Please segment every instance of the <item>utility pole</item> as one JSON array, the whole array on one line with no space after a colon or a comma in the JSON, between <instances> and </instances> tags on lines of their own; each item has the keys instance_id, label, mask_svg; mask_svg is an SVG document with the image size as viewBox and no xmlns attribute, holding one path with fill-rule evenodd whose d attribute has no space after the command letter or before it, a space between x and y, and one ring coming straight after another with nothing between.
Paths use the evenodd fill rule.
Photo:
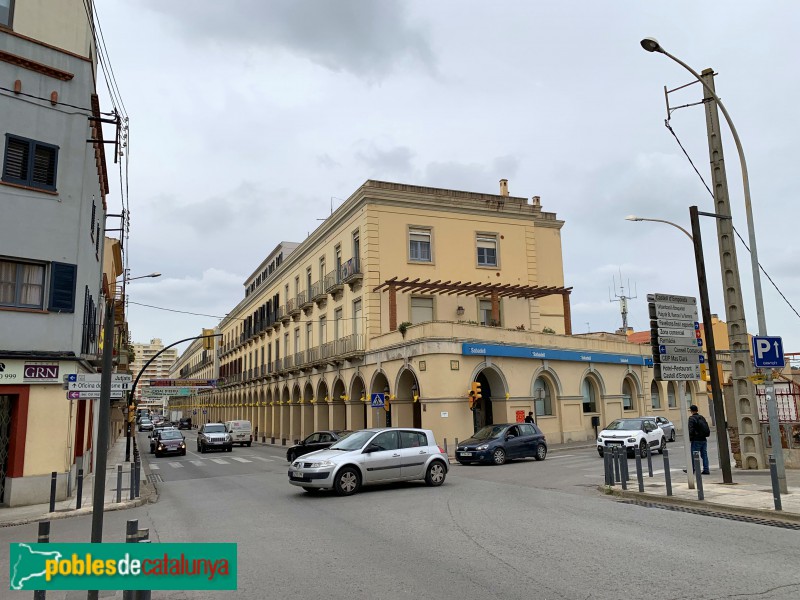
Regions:
<instances>
[{"instance_id":1,"label":"utility pole","mask_svg":"<svg viewBox=\"0 0 800 600\"><path fill-rule=\"evenodd\" d=\"M753 373L739 272L725 167L717 103L704 86L704 98L715 209L715 213L724 217L716 219L728 334L730 343L734 400L736 409L737 427L741 467L745 469L762 469L767 467L765 458L754 385L749 378ZM702 72L702 79L711 90L715 90L714 86L713 69L707 69ZM726 425L717 421L717 427Z\"/></svg>"}]
</instances>

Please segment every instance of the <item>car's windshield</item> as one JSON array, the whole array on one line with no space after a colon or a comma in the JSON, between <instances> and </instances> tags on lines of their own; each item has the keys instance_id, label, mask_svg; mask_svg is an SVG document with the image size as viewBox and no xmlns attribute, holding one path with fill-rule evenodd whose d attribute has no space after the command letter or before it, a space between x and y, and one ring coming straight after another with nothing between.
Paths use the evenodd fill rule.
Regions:
<instances>
[{"instance_id":1,"label":"car's windshield","mask_svg":"<svg viewBox=\"0 0 800 600\"><path fill-rule=\"evenodd\" d=\"M331 446L331 449L344 450L346 451L359 449L363 447L366 442L373 436L375 435L375 431L364 430L351 433L344 439L340 439L337 443Z\"/></svg>"},{"instance_id":2,"label":"car's windshield","mask_svg":"<svg viewBox=\"0 0 800 600\"><path fill-rule=\"evenodd\" d=\"M473 439L480 440L484 440L498 438L502 433L505 429L505 426L486 426L477 431L472 437Z\"/></svg>"},{"instance_id":3,"label":"car's windshield","mask_svg":"<svg viewBox=\"0 0 800 600\"><path fill-rule=\"evenodd\" d=\"M223 433L225 432L225 428L223 424L219 424L215 425L206 425L204 429L205 433Z\"/></svg>"},{"instance_id":4,"label":"car's windshield","mask_svg":"<svg viewBox=\"0 0 800 600\"><path fill-rule=\"evenodd\" d=\"M143 418L142 420L141 418L141 423L144 424L151 424L151 421L149 419Z\"/></svg>"},{"instance_id":5,"label":"car's windshield","mask_svg":"<svg viewBox=\"0 0 800 600\"><path fill-rule=\"evenodd\" d=\"M641 419L619 419L614 421L604 429L609 430L640 430L643 428Z\"/></svg>"},{"instance_id":6,"label":"car's windshield","mask_svg":"<svg viewBox=\"0 0 800 600\"><path fill-rule=\"evenodd\" d=\"M176 430L166 430L161 432L160 439L164 440L175 439L182 439L183 437L181 433Z\"/></svg>"}]
</instances>

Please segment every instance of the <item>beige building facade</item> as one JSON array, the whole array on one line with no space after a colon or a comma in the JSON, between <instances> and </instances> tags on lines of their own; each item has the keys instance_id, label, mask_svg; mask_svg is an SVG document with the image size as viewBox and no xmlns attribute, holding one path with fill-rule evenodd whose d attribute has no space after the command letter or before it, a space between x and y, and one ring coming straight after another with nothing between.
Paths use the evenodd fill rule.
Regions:
<instances>
[{"instance_id":1,"label":"beige building facade","mask_svg":"<svg viewBox=\"0 0 800 600\"><path fill-rule=\"evenodd\" d=\"M467 438L482 424L520 421L531 410L551 443L594 439L595 427L623 415L662 414L678 422L679 402L670 398L698 395L698 387L654 382L649 348L628 343L624 335L601 337L571 335L569 287L565 287L561 245L562 220L541 208L541 200L510 196L504 179L498 196L368 180L301 244L281 243L245 282L245 298L217 325L221 338L215 355L203 365L219 378L219 386L183 406L204 411L208 420L250 419L261 436L290 443L320 429L355 429L377 426L418 426L432 429L441 443ZM199 344L192 344L177 364L198 365ZM480 383L482 397L471 409L468 394L473 382Z\"/></svg>"},{"instance_id":2,"label":"beige building facade","mask_svg":"<svg viewBox=\"0 0 800 600\"><path fill-rule=\"evenodd\" d=\"M150 379L160 379L168 377L178 357L178 352L177 348L171 348L156 356L160 352L165 349L161 338L152 338L149 343L132 343L134 358L131 365L131 372L136 376L142 373L134 394L136 403L142 403L143 397L148 397Z\"/></svg>"}]
</instances>

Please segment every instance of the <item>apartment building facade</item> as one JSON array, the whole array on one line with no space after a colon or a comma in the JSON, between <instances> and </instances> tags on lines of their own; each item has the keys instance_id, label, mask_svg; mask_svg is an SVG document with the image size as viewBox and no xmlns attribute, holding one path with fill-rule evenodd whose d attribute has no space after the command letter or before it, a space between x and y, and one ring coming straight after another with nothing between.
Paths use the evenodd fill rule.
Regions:
<instances>
[{"instance_id":1,"label":"apartment building facade","mask_svg":"<svg viewBox=\"0 0 800 600\"><path fill-rule=\"evenodd\" d=\"M245 282L245 298L218 324L219 387L200 395L194 404L212 420L247 418L267 437L291 441L320 429L356 429L373 426L419 426L433 429L440 439L466 438L480 425L521 420L531 410L550 441L592 440L595 425L620 416L654 412L677 417L677 406L667 406L668 387L656 381L658 405L655 410L650 350L627 342L624 335L601 339L571 335L569 288L564 286L560 231L564 223L541 208L541 201L509 196L505 180L498 196L368 180L303 242L286 252L281 243L269 256L282 257L277 268L264 270L265 260ZM482 399L471 408L467 394L473 382L481 383Z\"/></svg>"},{"instance_id":2,"label":"apartment building facade","mask_svg":"<svg viewBox=\"0 0 800 600\"><path fill-rule=\"evenodd\" d=\"M168 349L159 354L165 348L161 338L152 338L149 343L132 343L134 358L131 364L131 371L134 377L142 373L135 391L135 401L140 404L143 397L148 397L150 379L162 379L168 377L178 357L178 351L175 347Z\"/></svg>"},{"instance_id":3,"label":"apartment building facade","mask_svg":"<svg viewBox=\"0 0 800 600\"><path fill-rule=\"evenodd\" d=\"M89 19L83 0L65 0L42 7L41 3L0 0L0 179L0 421L0 506L46 502L49 497L51 471L59 472L58 499L66 497L80 466L90 470L94 407L90 400L68 400L62 381L67 374L96 372L100 349L99 325L103 317L104 233L108 185L98 99L95 88L96 58ZM105 283L115 279L112 266ZM104 293L113 293L107 284Z\"/></svg>"}]
</instances>

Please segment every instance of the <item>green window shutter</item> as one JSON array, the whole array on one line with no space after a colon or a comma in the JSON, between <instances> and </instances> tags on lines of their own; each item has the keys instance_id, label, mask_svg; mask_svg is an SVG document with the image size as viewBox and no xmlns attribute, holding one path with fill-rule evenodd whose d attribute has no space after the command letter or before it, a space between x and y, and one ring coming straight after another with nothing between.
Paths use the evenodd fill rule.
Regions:
<instances>
[{"instance_id":1,"label":"green window shutter","mask_svg":"<svg viewBox=\"0 0 800 600\"><path fill-rule=\"evenodd\" d=\"M51 264L51 279L49 303L48 310L55 312L74 312L75 304L75 293L76 285L77 265L53 262Z\"/></svg>"}]
</instances>

